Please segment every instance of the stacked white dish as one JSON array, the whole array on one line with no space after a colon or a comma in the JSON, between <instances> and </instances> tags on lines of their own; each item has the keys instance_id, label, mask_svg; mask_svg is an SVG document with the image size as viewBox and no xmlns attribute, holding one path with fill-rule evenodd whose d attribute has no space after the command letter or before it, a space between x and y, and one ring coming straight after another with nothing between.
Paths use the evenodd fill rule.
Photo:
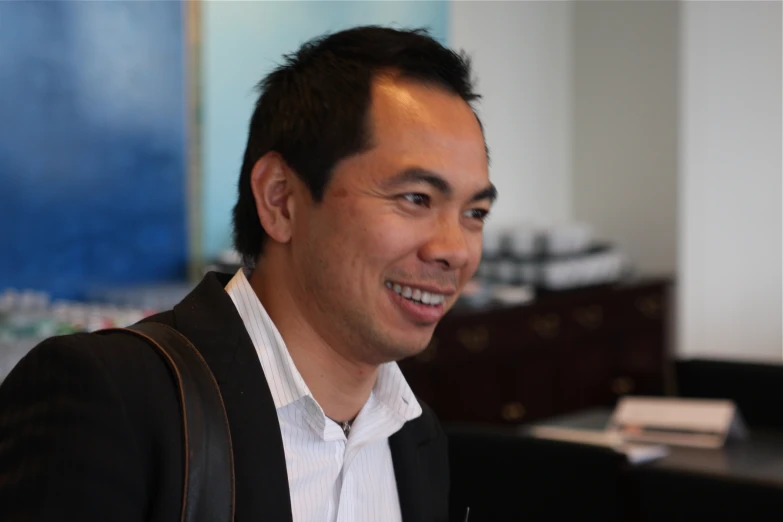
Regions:
<instances>
[{"instance_id":1,"label":"stacked white dish","mask_svg":"<svg viewBox=\"0 0 783 522\"><path fill-rule=\"evenodd\" d=\"M590 226L583 223L575 223L551 227L537 227L527 224L503 228L490 232L484 246L484 256L479 271L479 277L492 283L511 285L528 285L545 290L563 290L618 282L629 273L630 263L626 255L611 244L597 241Z\"/></svg>"}]
</instances>

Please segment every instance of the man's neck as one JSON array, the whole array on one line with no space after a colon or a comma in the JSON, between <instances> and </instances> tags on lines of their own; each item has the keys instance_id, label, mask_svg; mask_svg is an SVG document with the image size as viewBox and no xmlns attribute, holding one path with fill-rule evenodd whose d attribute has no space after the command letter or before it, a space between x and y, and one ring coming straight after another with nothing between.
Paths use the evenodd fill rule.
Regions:
<instances>
[{"instance_id":1,"label":"man's neck","mask_svg":"<svg viewBox=\"0 0 783 522\"><path fill-rule=\"evenodd\" d=\"M334 347L335 340L326 340L306 318L306 314L296 299L296 290L291 288L278 278L269 277L260 269L255 269L248 280L281 335L297 369L326 416L338 422L348 421L354 419L368 399L377 378L378 367L361 362L351 357L344 346Z\"/></svg>"}]
</instances>

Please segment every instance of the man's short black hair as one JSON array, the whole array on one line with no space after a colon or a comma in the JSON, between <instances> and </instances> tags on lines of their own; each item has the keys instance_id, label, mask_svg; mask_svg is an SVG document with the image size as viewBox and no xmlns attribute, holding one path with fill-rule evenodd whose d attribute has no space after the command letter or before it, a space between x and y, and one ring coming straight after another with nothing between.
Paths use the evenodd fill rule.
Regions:
<instances>
[{"instance_id":1,"label":"man's short black hair","mask_svg":"<svg viewBox=\"0 0 783 522\"><path fill-rule=\"evenodd\" d=\"M397 76L436 86L459 96L469 104L480 96L474 93L469 60L464 53L455 53L433 39L425 29L399 30L376 26L364 26L322 36L305 43L297 52L284 56L284 62L258 84L259 96L250 123L248 140L238 185L238 200L233 210L234 244L246 265L252 266L260 253L267 235L259 220L251 187L251 172L256 162L269 151L277 152L308 187L315 201L321 201L334 166L341 160L369 148L371 143L368 121L372 82L378 74L387 71Z\"/></svg>"}]
</instances>

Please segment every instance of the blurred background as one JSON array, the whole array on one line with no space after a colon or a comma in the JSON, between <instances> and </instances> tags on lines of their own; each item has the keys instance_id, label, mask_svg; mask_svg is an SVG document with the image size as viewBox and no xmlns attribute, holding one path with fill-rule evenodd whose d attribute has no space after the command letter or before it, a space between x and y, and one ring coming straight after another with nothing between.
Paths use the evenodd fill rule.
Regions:
<instances>
[{"instance_id":1,"label":"blurred background","mask_svg":"<svg viewBox=\"0 0 783 522\"><path fill-rule=\"evenodd\" d=\"M130 323L176 303L208 269L236 270L237 260L231 249L230 215L257 82L286 54L316 35L360 24L427 27L438 41L471 54L482 99L478 106L493 158L491 177L501 194L486 229L484 262L461 303L441 324L427 352L402 366L415 391L447 422L510 428L594 407L611 407L625 395L717 397L734 399L750 425L783 427L783 356L782 9L779 1L506 1L339 1L182 1L83 1L0 2L0 381L26 351L44 336Z\"/></svg>"}]
</instances>

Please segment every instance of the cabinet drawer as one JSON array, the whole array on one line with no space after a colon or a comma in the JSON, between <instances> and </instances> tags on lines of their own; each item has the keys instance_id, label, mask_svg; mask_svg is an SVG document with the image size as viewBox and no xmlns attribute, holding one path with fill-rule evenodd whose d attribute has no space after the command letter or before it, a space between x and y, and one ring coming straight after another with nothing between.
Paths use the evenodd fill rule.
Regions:
<instances>
[{"instance_id":1,"label":"cabinet drawer","mask_svg":"<svg viewBox=\"0 0 783 522\"><path fill-rule=\"evenodd\" d=\"M600 336L562 347L559 354L562 379L562 385L559 390L566 411L573 411L600 405L611 405L615 398L612 388L612 380L615 374L615 361L612 338Z\"/></svg>"},{"instance_id":2,"label":"cabinet drawer","mask_svg":"<svg viewBox=\"0 0 783 522\"><path fill-rule=\"evenodd\" d=\"M438 326L428 347L423 353L416 357L419 362L440 364L444 363L475 360L491 357L509 351L513 345L513 340L516 336L511 323L503 314L477 314L446 319Z\"/></svg>"},{"instance_id":3,"label":"cabinet drawer","mask_svg":"<svg viewBox=\"0 0 783 522\"><path fill-rule=\"evenodd\" d=\"M622 295L615 292L608 292L603 295L595 295L584 298L576 299L568 305L568 316L572 324L571 331L577 336L588 335L596 333L607 334L619 330L624 317L621 308Z\"/></svg>"},{"instance_id":4,"label":"cabinet drawer","mask_svg":"<svg viewBox=\"0 0 783 522\"><path fill-rule=\"evenodd\" d=\"M442 422L458 422L515 425L551 416L559 412L557 389L559 384L556 360L544 353L531 355L499 357L476 364L464 362L445 364L432 370L433 384L438 396L436 413Z\"/></svg>"},{"instance_id":5,"label":"cabinet drawer","mask_svg":"<svg viewBox=\"0 0 783 522\"><path fill-rule=\"evenodd\" d=\"M613 384L613 390L618 395L630 394L647 395L657 395L663 393L664 387L666 357L665 352L665 346L661 332L653 329L648 331L640 331L622 336L616 348L615 359L617 361L616 378Z\"/></svg>"},{"instance_id":6,"label":"cabinet drawer","mask_svg":"<svg viewBox=\"0 0 783 522\"><path fill-rule=\"evenodd\" d=\"M643 327L651 325L661 325L667 320L668 298L667 288L657 287L652 288L638 289L623 296L619 304L619 310L623 328L628 329Z\"/></svg>"},{"instance_id":7,"label":"cabinet drawer","mask_svg":"<svg viewBox=\"0 0 783 522\"><path fill-rule=\"evenodd\" d=\"M524 416L518 420L510 419L504 416L504 423L530 422L553 416L561 412L563 407L559 391L563 385L562 377L557 359L548 347L530 348L524 352L509 359L508 366L514 374L509 376L511 387L507 404L521 404L524 408Z\"/></svg>"},{"instance_id":8,"label":"cabinet drawer","mask_svg":"<svg viewBox=\"0 0 783 522\"><path fill-rule=\"evenodd\" d=\"M496 310L492 314L463 317L458 321L446 323L438 330L450 331L452 335L451 340L465 350L475 353L482 350L475 349L482 346L496 353L516 353L522 347L561 342L568 334L569 323L567 315L562 307L527 306Z\"/></svg>"},{"instance_id":9,"label":"cabinet drawer","mask_svg":"<svg viewBox=\"0 0 783 522\"><path fill-rule=\"evenodd\" d=\"M488 424L499 424L503 422L502 413L504 403L508 400L508 379L503 376L503 365L496 361L484 361L479 363L459 362L445 363L432 370L431 376L435 390L439 397L437 408L433 408L441 422L462 422Z\"/></svg>"},{"instance_id":10,"label":"cabinet drawer","mask_svg":"<svg viewBox=\"0 0 783 522\"><path fill-rule=\"evenodd\" d=\"M522 317L519 326L519 335L518 344L529 345L554 344L562 341L566 336L569 325L567 316L561 308L551 308L532 311Z\"/></svg>"}]
</instances>

